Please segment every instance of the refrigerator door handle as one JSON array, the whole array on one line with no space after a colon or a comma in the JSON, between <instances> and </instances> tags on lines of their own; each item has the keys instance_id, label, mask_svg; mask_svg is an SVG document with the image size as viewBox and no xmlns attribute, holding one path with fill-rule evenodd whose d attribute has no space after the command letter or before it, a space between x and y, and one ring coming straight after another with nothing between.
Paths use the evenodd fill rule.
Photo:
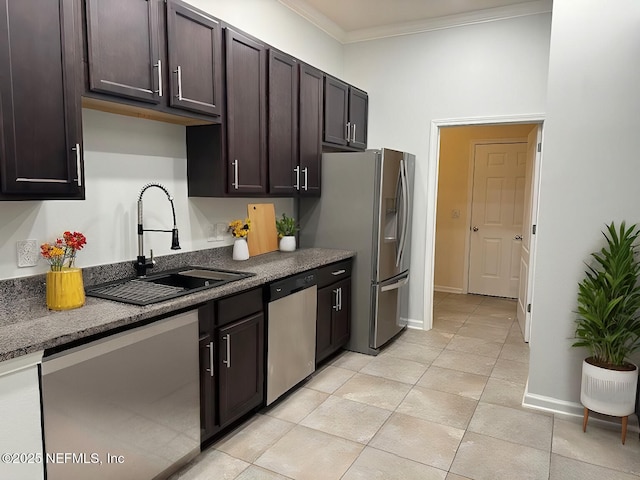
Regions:
<instances>
[{"instance_id":1,"label":"refrigerator door handle","mask_svg":"<svg viewBox=\"0 0 640 480\"><path fill-rule=\"evenodd\" d=\"M400 266L406 240L407 225L408 202L406 173L404 160L400 160L399 175L399 187L400 193L398 196L402 203L401 206L401 231L397 246L396 267Z\"/></svg>"},{"instance_id":2,"label":"refrigerator door handle","mask_svg":"<svg viewBox=\"0 0 640 480\"><path fill-rule=\"evenodd\" d=\"M383 286L380 289L381 292L384 292L401 288L401 287L406 285L408 282L408 277L404 277L404 278L395 283Z\"/></svg>"}]
</instances>

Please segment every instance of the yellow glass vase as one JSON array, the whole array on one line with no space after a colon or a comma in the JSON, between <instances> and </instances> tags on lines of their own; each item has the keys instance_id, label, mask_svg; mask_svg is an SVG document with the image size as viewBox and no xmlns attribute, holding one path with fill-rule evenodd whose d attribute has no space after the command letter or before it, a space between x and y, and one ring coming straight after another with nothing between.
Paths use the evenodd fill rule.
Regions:
<instances>
[{"instance_id":1,"label":"yellow glass vase","mask_svg":"<svg viewBox=\"0 0 640 480\"><path fill-rule=\"evenodd\" d=\"M47 307L51 310L67 310L77 308L83 306L85 302L85 293L83 283L82 270L78 268L69 268L65 267L59 271L49 271L46 275L46 297Z\"/></svg>"}]
</instances>

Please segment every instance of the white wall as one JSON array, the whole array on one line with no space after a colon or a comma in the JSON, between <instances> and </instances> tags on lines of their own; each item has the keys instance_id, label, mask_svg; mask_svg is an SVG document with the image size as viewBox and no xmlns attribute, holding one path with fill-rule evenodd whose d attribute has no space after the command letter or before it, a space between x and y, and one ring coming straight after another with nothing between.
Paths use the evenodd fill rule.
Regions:
<instances>
[{"instance_id":1,"label":"white wall","mask_svg":"<svg viewBox=\"0 0 640 480\"><path fill-rule=\"evenodd\" d=\"M174 197L182 251L210 248L231 243L231 237L222 242L207 242L206 225L246 216L246 203L275 202L277 215L284 211L292 215L293 203L291 199L218 199L187 198L185 127L83 109L83 122L86 194L86 201L52 201L0 202L0 279L27 276L45 272L48 266L41 260L36 267L18 268L16 246L17 240L34 239L39 243L54 240L66 230L80 230L87 236L89 242L76 261L80 267L134 259L137 254L136 225L136 201L141 188L150 181L162 182ZM340 44L275 0L192 0L192 4L303 60L338 76L342 75L343 56ZM150 189L144 194L145 226L152 228L171 228L170 204L160 189ZM169 233L145 233L145 251L153 247L155 256L171 253Z\"/></svg>"},{"instance_id":2,"label":"white wall","mask_svg":"<svg viewBox=\"0 0 640 480\"><path fill-rule=\"evenodd\" d=\"M348 45L345 49L345 80L369 92L369 148L386 147L409 151L417 155L411 266L413 272L410 290L410 318L421 324L423 319L423 298L431 292L424 292L422 273L424 269L426 236L434 236L433 228L426 228L426 188L428 181L429 132L432 120L439 119L496 116L544 112L551 14L540 14L529 16Z\"/></svg>"},{"instance_id":3,"label":"white wall","mask_svg":"<svg viewBox=\"0 0 640 480\"><path fill-rule=\"evenodd\" d=\"M606 222L625 220L630 223L640 222L640 191L639 187L640 117L640 3L635 0L621 0L613 4L596 0L554 0L548 85L547 113L542 154L537 259L532 311L531 356L527 402L539 406L569 410L578 409L581 362L587 351L572 348L578 282L582 279L589 253L603 247L601 232Z\"/></svg>"}]
</instances>

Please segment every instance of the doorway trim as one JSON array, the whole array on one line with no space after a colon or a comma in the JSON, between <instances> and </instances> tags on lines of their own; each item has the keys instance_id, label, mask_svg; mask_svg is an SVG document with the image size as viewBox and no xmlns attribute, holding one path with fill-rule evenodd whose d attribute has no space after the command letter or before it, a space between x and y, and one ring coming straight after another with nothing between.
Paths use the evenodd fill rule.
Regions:
<instances>
[{"instance_id":1,"label":"doorway trim","mask_svg":"<svg viewBox=\"0 0 640 480\"><path fill-rule=\"evenodd\" d=\"M429 140L430 139L428 159L427 163L426 210L425 214L426 220L424 279L423 329L428 330L433 327L433 303L434 281L435 251L435 238L440 150L440 131L441 127L461 126L506 125L510 124L533 123L539 124L542 131L545 116L541 113L483 117L469 117L431 120ZM534 177L534 188L539 188L539 175L538 171L540 162L536 163Z\"/></svg>"}]
</instances>

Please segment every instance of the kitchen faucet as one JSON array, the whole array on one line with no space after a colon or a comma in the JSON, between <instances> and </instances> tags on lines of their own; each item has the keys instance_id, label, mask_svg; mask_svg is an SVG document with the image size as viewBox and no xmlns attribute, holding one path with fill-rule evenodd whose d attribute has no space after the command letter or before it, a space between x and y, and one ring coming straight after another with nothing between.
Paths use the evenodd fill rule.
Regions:
<instances>
[{"instance_id":1,"label":"kitchen faucet","mask_svg":"<svg viewBox=\"0 0 640 480\"><path fill-rule=\"evenodd\" d=\"M172 232L172 239L171 250L177 250L181 249L179 244L177 224L173 198L165 187L158 183L149 183L143 187L139 195L137 204L138 222L137 228L138 242L138 252L137 261L133 263L136 270L137 277L145 277L147 269L152 268L155 264L153 257L153 250L150 251L150 259L148 260L144 257L143 236L143 232L147 231L164 232ZM143 207L142 198L145 191L151 187L156 187L163 190L171 204L173 219L173 227L171 230L151 229L143 229Z\"/></svg>"}]
</instances>

